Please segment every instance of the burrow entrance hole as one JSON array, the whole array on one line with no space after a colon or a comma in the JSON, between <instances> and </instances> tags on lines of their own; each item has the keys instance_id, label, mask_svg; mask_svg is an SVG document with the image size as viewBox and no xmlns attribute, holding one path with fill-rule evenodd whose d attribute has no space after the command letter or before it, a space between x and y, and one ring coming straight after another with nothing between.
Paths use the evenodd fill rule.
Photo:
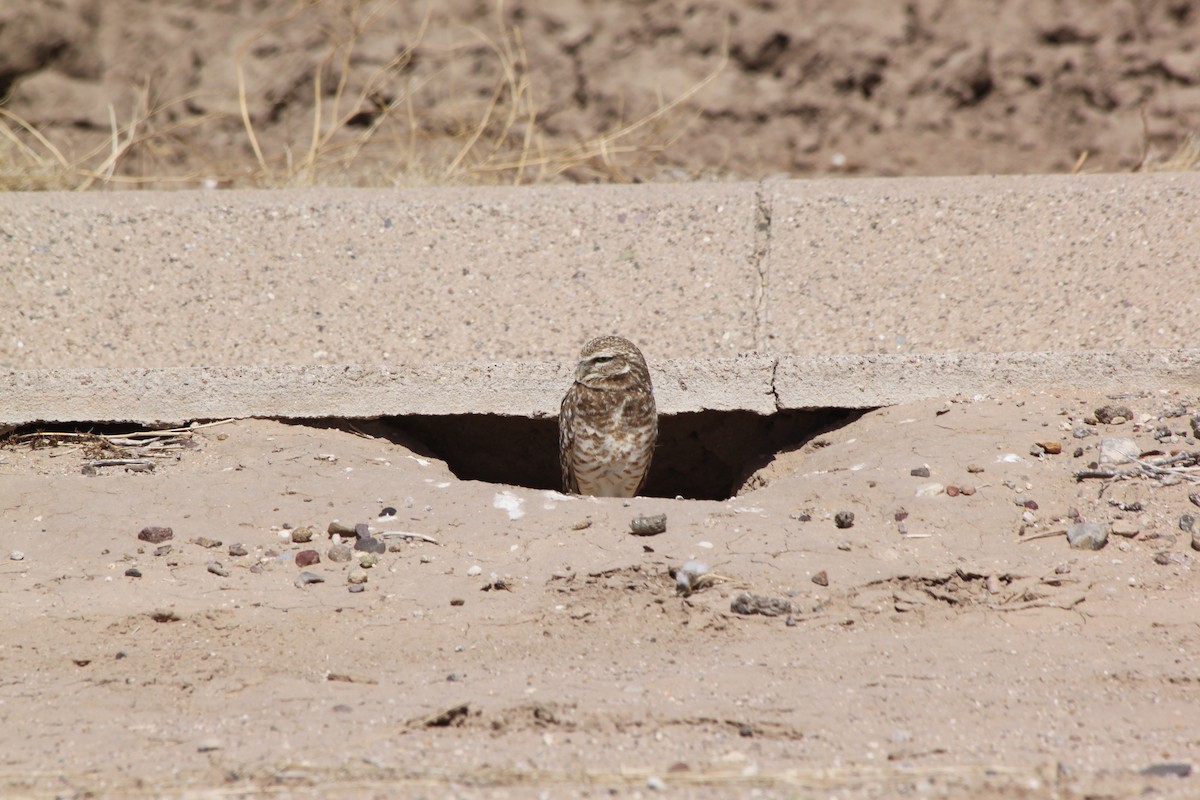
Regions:
<instances>
[{"instance_id":1,"label":"burrow entrance hole","mask_svg":"<svg viewBox=\"0 0 1200 800\"><path fill-rule=\"evenodd\" d=\"M731 498L754 472L767 465L776 454L795 450L817 437L856 421L866 410L823 409L781 411L767 416L746 411L708 411L659 416L659 436L644 496L710 500ZM388 439L424 456L443 460L458 479L554 490L562 490L559 464L557 419L477 414L434 416L417 415L386 417L368 421L329 418L281 420L287 423L352 430ZM0 437L0 444L16 441L21 433L64 431L115 435L143 429L126 424L58 425L29 425Z\"/></svg>"},{"instance_id":2,"label":"burrow entrance hole","mask_svg":"<svg viewBox=\"0 0 1200 800\"><path fill-rule=\"evenodd\" d=\"M705 411L660 416L658 441L643 496L719 500L729 499L749 476L768 463L775 454L799 448L814 438L858 419L865 411L838 409L784 410L767 416L746 411ZM468 414L464 415L385 417L374 423L371 432L423 450L423 454L445 461L457 478L543 489L561 490L557 419Z\"/></svg>"}]
</instances>

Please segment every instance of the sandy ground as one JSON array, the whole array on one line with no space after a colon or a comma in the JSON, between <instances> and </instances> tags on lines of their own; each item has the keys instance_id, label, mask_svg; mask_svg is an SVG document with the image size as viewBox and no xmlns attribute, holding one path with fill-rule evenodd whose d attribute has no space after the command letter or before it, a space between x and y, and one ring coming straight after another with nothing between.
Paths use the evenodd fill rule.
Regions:
<instances>
[{"instance_id":1,"label":"sandy ground","mask_svg":"<svg viewBox=\"0 0 1200 800\"><path fill-rule=\"evenodd\" d=\"M1191 473L1107 482L1073 477L1097 458L1102 437L1132 437L1142 452L1194 452L1195 393L1149 391L1115 400L1075 393L959 398L872 411L775 458L727 502L578 499L538 490L457 480L441 462L371 432L254 420L211 426L161 450L148 474L86 464L103 453L94 442L8 443L0 451L5 549L3 588L0 793L40 796L218 796L260 792L285 796L602 796L611 790L704 797L727 792L810 797L936 796L1045 797L1194 795L1196 779L1140 774L1141 769L1197 758L1196 555L1179 518L1197 514ZM331 560L328 527L334 520L432 538L395 540L371 568ZM1062 533L1074 517L1113 526L1108 545L1100 551L1070 549ZM721 579L681 597L671 573L695 558ZM780 616L743 615L731 609L742 592L791 603ZM666 513L668 531L652 538L630 535L632 516ZM138 539L146 526L170 526L169 548ZM1132 421L1097 422L1096 408L1127 405ZM314 528L310 544L292 544L286 526ZM304 550L316 550L320 563L298 568ZM853 526L839 529L835 514L853 512ZM297 586L302 570L324 582Z\"/></svg>"}]
</instances>

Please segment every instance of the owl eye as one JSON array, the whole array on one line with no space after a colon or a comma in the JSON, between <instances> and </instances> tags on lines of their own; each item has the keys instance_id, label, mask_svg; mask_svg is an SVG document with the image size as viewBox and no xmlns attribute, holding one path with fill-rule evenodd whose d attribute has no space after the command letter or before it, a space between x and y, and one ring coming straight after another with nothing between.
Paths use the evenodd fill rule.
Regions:
<instances>
[{"instance_id":1,"label":"owl eye","mask_svg":"<svg viewBox=\"0 0 1200 800\"><path fill-rule=\"evenodd\" d=\"M593 359L595 363L600 364L608 363L612 361L614 357L612 356L605 355L603 356L597 356Z\"/></svg>"}]
</instances>

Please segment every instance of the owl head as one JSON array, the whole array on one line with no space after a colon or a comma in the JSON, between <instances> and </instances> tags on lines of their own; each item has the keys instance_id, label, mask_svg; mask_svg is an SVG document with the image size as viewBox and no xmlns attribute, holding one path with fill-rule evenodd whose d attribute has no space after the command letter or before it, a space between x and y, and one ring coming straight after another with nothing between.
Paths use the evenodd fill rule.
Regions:
<instances>
[{"instance_id":1,"label":"owl head","mask_svg":"<svg viewBox=\"0 0 1200 800\"><path fill-rule=\"evenodd\" d=\"M576 369L575 381L591 389L622 390L638 386L649 386L649 371L641 351L630 341L620 336L604 336L589 341L582 349Z\"/></svg>"}]
</instances>

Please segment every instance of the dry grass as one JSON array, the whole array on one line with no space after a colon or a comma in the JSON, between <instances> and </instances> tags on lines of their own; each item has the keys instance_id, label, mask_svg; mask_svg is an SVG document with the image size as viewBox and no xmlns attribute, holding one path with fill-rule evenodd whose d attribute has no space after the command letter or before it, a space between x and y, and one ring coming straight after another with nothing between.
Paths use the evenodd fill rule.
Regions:
<instances>
[{"instance_id":1,"label":"dry grass","mask_svg":"<svg viewBox=\"0 0 1200 800\"><path fill-rule=\"evenodd\" d=\"M188 128L231 130L228 114L171 115L188 98L153 104L150 84L137 87L128 120L121 123L110 105L110 131L103 145L77 155L27 121L0 107L0 191L79 190L118 185L191 184L276 187L325 185L390 186L418 184L538 183L566 175L573 179L630 180L630 169L652 163L684 134L695 115L688 105L728 63L724 50L712 72L676 98L661 99L654 111L573 144L551 144L542 123L534 78L520 28L507 24L502 0L498 0L489 30L469 26L437 31L448 44L427 43L432 18L428 10L402 51L363 77L355 69L361 43L397 0L307 0L257 31L237 49L235 65L240 128L247 147L226 147L220 153L227 161L205 173L175 171L161 154L171 150L176 136ZM265 132L254 112L256 87L247 79L246 58L263 39L289 26L322 31L327 40L326 52L311 77L311 112L304 143L300 146ZM485 53L495 77L489 96L481 98L462 89L457 74L464 62L474 63ZM411 68L418 53L425 68L417 78Z\"/></svg>"},{"instance_id":2,"label":"dry grass","mask_svg":"<svg viewBox=\"0 0 1200 800\"><path fill-rule=\"evenodd\" d=\"M1200 169L1200 132L1190 132L1172 154L1164 158L1157 158L1152 152L1147 154L1139 167L1139 171L1154 172L1175 171L1190 171Z\"/></svg>"},{"instance_id":3,"label":"dry grass","mask_svg":"<svg viewBox=\"0 0 1200 800\"><path fill-rule=\"evenodd\" d=\"M74 187L75 170L71 163L60 150L34 127L0 106L0 187L1 191L46 191L70 189Z\"/></svg>"}]
</instances>

